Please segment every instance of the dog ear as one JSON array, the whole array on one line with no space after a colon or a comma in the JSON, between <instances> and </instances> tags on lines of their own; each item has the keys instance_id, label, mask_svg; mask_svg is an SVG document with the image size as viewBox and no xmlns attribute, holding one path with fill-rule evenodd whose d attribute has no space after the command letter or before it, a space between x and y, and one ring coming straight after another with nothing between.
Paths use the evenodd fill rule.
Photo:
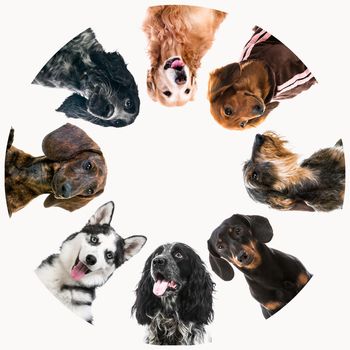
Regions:
<instances>
[{"instance_id":1,"label":"dog ear","mask_svg":"<svg viewBox=\"0 0 350 350\"><path fill-rule=\"evenodd\" d=\"M233 279L234 275L234 271L231 265L225 260L220 257L215 251L210 240L207 241L209 253L209 261L212 269L219 277L225 281L228 281Z\"/></svg>"},{"instance_id":2,"label":"dog ear","mask_svg":"<svg viewBox=\"0 0 350 350\"><path fill-rule=\"evenodd\" d=\"M101 191L97 193L90 197L78 196L67 199L58 199L54 197L54 194L50 194L45 200L44 203L44 207L46 208L54 206L62 208L71 212L84 206L103 191Z\"/></svg>"},{"instance_id":3,"label":"dog ear","mask_svg":"<svg viewBox=\"0 0 350 350\"><path fill-rule=\"evenodd\" d=\"M128 260L139 252L147 241L147 237L139 235L137 236L131 236L125 239L124 240L124 257L125 261Z\"/></svg>"},{"instance_id":4,"label":"dog ear","mask_svg":"<svg viewBox=\"0 0 350 350\"><path fill-rule=\"evenodd\" d=\"M208 98L210 102L213 102L216 98L227 90L239 77L241 73L241 69L239 63L232 63L227 65L212 72L210 75L208 87Z\"/></svg>"},{"instance_id":5,"label":"dog ear","mask_svg":"<svg viewBox=\"0 0 350 350\"><path fill-rule=\"evenodd\" d=\"M255 215L244 215L244 216L249 223L253 234L255 238L259 241L263 243L267 243L270 242L273 236L273 230L267 218L261 216Z\"/></svg>"},{"instance_id":6,"label":"dog ear","mask_svg":"<svg viewBox=\"0 0 350 350\"><path fill-rule=\"evenodd\" d=\"M265 110L263 116L265 116L265 117L274 109L279 105L279 102L277 101L272 101L274 102L270 102L265 105Z\"/></svg>"},{"instance_id":7,"label":"dog ear","mask_svg":"<svg viewBox=\"0 0 350 350\"><path fill-rule=\"evenodd\" d=\"M42 148L44 153L49 159L58 161L71 159L74 155L82 151L88 150L96 152L101 153L100 149L96 143L80 128L68 123L64 125L48 134L43 140L42 144Z\"/></svg>"},{"instance_id":8,"label":"dog ear","mask_svg":"<svg viewBox=\"0 0 350 350\"><path fill-rule=\"evenodd\" d=\"M75 93L65 99L61 106L56 109L57 112L61 112L65 114L67 117L72 118L76 118L74 119L80 118L88 120L95 118L90 114L87 109L87 102L88 100L84 97L78 94Z\"/></svg>"},{"instance_id":9,"label":"dog ear","mask_svg":"<svg viewBox=\"0 0 350 350\"><path fill-rule=\"evenodd\" d=\"M147 72L147 91L150 97L153 101L156 101L156 88L153 77L153 69L149 69Z\"/></svg>"},{"instance_id":10,"label":"dog ear","mask_svg":"<svg viewBox=\"0 0 350 350\"><path fill-rule=\"evenodd\" d=\"M106 203L97 209L95 213L91 216L87 224L90 225L102 225L106 224L109 225L112 219L115 207L113 202L111 201L107 203Z\"/></svg>"}]
</instances>

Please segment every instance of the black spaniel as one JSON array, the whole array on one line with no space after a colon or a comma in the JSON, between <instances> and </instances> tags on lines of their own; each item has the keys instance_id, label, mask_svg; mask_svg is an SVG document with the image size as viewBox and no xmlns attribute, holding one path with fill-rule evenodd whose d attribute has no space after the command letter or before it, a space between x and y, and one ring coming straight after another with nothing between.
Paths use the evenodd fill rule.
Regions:
<instances>
[{"instance_id":1,"label":"black spaniel","mask_svg":"<svg viewBox=\"0 0 350 350\"><path fill-rule=\"evenodd\" d=\"M146 343L157 345L191 345L204 343L206 338L205 326L212 321L213 317L212 301L213 301L214 284L201 259L192 248L182 243L173 243L159 246L146 261L141 279L136 290L136 300L131 313L135 313L138 324L147 325Z\"/></svg>"},{"instance_id":2,"label":"black spaniel","mask_svg":"<svg viewBox=\"0 0 350 350\"><path fill-rule=\"evenodd\" d=\"M140 103L137 86L122 57L118 52L107 53L97 40L93 31L89 28L71 40L54 55L39 72L32 83L52 87L64 88L75 92L66 99L57 111L65 113L67 117L80 118L102 126L122 127L133 123L139 112Z\"/></svg>"}]
</instances>

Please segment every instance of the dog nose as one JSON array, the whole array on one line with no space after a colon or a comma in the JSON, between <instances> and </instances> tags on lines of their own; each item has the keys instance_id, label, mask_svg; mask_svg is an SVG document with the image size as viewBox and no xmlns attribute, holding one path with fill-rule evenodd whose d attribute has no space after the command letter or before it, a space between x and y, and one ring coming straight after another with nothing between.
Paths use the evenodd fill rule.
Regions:
<instances>
[{"instance_id":1,"label":"dog nose","mask_svg":"<svg viewBox=\"0 0 350 350\"><path fill-rule=\"evenodd\" d=\"M96 257L92 255L90 255L90 254L86 256L86 260L85 258L87 264L91 266L95 264L97 261Z\"/></svg>"},{"instance_id":2,"label":"dog nose","mask_svg":"<svg viewBox=\"0 0 350 350\"><path fill-rule=\"evenodd\" d=\"M178 75L175 79L175 83L179 85L181 85L185 84L187 80L186 76L181 74L182 75Z\"/></svg>"},{"instance_id":3,"label":"dog nose","mask_svg":"<svg viewBox=\"0 0 350 350\"><path fill-rule=\"evenodd\" d=\"M245 251L241 251L237 256L237 260L241 263L245 263L249 258L249 256Z\"/></svg>"},{"instance_id":4,"label":"dog nose","mask_svg":"<svg viewBox=\"0 0 350 350\"><path fill-rule=\"evenodd\" d=\"M157 257L158 258L154 258L152 264L154 265L152 266L159 267L164 267L166 264L166 260L165 258Z\"/></svg>"},{"instance_id":5,"label":"dog nose","mask_svg":"<svg viewBox=\"0 0 350 350\"><path fill-rule=\"evenodd\" d=\"M69 198L71 195L72 189L72 185L68 182L64 183L61 187L61 195L65 198Z\"/></svg>"},{"instance_id":6,"label":"dog nose","mask_svg":"<svg viewBox=\"0 0 350 350\"><path fill-rule=\"evenodd\" d=\"M123 127L127 125L128 125L126 121L122 119L118 119L114 121L115 128L116 127Z\"/></svg>"},{"instance_id":7,"label":"dog nose","mask_svg":"<svg viewBox=\"0 0 350 350\"><path fill-rule=\"evenodd\" d=\"M259 105L255 105L252 110L252 114L255 115L262 115L264 111L264 110L263 106Z\"/></svg>"},{"instance_id":8,"label":"dog nose","mask_svg":"<svg viewBox=\"0 0 350 350\"><path fill-rule=\"evenodd\" d=\"M264 136L260 134L257 134L255 138L255 142L256 146L261 146L263 144L264 140Z\"/></svg>"}]
</instances>

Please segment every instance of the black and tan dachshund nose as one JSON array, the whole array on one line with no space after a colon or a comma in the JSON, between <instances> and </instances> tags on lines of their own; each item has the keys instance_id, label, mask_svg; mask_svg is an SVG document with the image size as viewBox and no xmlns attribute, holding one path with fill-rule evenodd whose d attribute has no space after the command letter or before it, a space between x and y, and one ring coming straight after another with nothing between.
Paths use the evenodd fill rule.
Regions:
<instances>
[{"instance_id":1,"label":"black and tan dachshund nose","mask_svg":"<svg viewBox=\"0 0 350 350\"><path fill-rule=\"evenodd\" d=\"M88 256L87 254L85 261L86 259L86 264L88 264L90 266L94 265L95 263L96 265L97 260L95 256L90 254Z\"/></svg>"},{"instance_id":2,"label":"black and tan dachshund nose","mask_svg":"<svg viewBox=\"0 0 350 350\"><path fill-rule=\"evenodd\" d=\"M156 257L158 258L154 258L152 262L153 266L156 267L160 268L165 266L166 264L166 259L161 257Z\"/></svg>"},{"instance_id":3,"label":"black and tan dachshund nose","mask_svg":"<svg viewBox=\"0 0 350 350\"><path fill-rule=\"evenodd\" d=\"M249 256L245 251L241 251L237 256L237 260L241 263L243 263L243 264L249 260Z\"/></svg>"}]
</instances>

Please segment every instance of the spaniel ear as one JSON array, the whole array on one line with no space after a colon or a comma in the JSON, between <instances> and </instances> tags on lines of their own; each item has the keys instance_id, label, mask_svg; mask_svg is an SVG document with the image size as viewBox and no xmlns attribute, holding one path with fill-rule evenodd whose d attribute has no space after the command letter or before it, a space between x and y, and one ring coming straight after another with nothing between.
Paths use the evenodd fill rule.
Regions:
<instances>
[{"instance_id":1,"label":"spaniel ear","mask_svg":"<svg viewBox=\"0 0 350 350\"><path fill-rule=\"evenodd\" d=\"M232 86L235 81L240 77L241 73L240 63L232 63L230 64L215 70L210 75L208 87L208 98L211 103L220 96L219 95L223 94L228 88Z\"/></svg>"},{"instance_id":2,"label":"spaniel ear","mask_svg":"<svg viewBox=\"0 0 350 350\"><path fill-rule=\"evenodd\" d=\"M94 118L94 116L88 112L88 109L87 104L88 100L84 97L78 94L75 93L65 99L61 106L56 109L57 112L61 112L65 114L67 117L72 118L81 118L87 120L95 119Z\"/></svg>"},{"instance_id":3,"label":"spaniel ear","mask_svg":"<svg viewBox=\"0 0 350 350\"><path fill-rule=\"evenodd\" d=\"M134 235L124 239L124 260L128 260L139 252L147 241L147 237L139 235L138 236Z\"/></svg>"},{"instance_id":4,"label":"spaniel ear","mask_svg":"<svg viewBox=\"0 0 350 350\"><path fill-rule=\"evenodd\" d=\"M54 206L62 208L71 212L84 206L88 203L98 195L104 191L100 191L89 197L79 196L74 197L67 199L59 199L55 198L53 194L51 194L45 199L44 203L44 207L46 208Z\"/></svg>"},{"instance_id":5,"label":"spaniel ear","mask_svg":"<svg viewBox=\"0 0 350 350\"><path fill-rule=\"evenodd\" d=\"M273 236L273 230L267 218L261 216L255 215L244 215L243 217L249 222L252 232L255 238L259 241L263 243L267 243L270 242Z\"/></svg>"},{"instance_id":6,"label":"spaniel ear","mask_svg":"<svg viewBox=\"0 0 350 350\"><path fill-rule=\"evenodd\" d=\"M113 202L111 201L107 203L98 208L95 213L91 216L88 222L88 225L102 225L106 224L109 225L112 219L115 207Z\"/></svg>"},{"instance_id":7,"label":"spaniel ear","mask_svg":"<svg viewBox=\"0 0 350 350\"><path fill-rule=\"evenodd\" d=\"M147 91L150 97L153 101L156 101L156 88L153 77L153 69L151 69L147 71Z\"/></svg>"},{"instance_id":8,"label":"spaniel ear","mask_svg":"<svg viewBox=\"0 0 350 350\"><path fill-rule=\"evenodd\" d=\"M209 256L209 261L212 269L219 277L225 281L229 281L233 279L234 275L234 271L231 265L225 260L220 257L215 251L210 240L207 241L208 244Z\"/></svg>"},{"instance_id":9,"label":"spaniel ear","mask_svg":"<svg viewBox=\"0 0 350 350\"><path fill-rule=\"evenodd\" d=\"M89 150L94 152L101 153L100 149L96 143L80 128L68 123L64 125L48 134L43 140L42 144L42 148L44 153L49 159L58 161L71 159L74 155L80 152Z\"/></svg>"}]
</instances>

